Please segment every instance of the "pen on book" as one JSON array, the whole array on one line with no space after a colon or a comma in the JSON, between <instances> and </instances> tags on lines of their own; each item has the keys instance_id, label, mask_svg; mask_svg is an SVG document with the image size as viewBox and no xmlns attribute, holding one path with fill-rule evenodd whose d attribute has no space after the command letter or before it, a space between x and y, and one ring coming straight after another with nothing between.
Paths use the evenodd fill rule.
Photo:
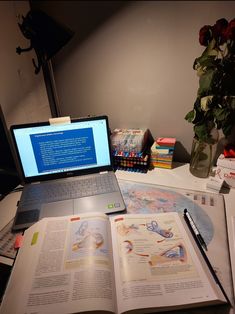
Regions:
<instances>
[{"instance_id":1,"label":"pen on book","mask_svg":"<svg viewBox=\"0 0 235 314\"><path fill-rule=\"evenodd\" d=\"M202 247L206 250L207 250L207 246L205 242L196 225L187 209L184 209L184 215L186 219L186 223L188 220L188 222L192 228L193 231Z\"/></svg>"}]
</instances>

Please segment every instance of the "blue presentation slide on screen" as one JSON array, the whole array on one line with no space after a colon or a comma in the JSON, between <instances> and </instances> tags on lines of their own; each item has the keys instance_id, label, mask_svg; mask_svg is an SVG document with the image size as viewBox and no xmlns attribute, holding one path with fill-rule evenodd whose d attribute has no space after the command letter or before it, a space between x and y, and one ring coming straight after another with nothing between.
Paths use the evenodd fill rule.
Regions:
<instances>
[{"instance_id":1,"label":"blue presentation slide on screen","mask_svg":"<svg viewBox=\"0 0 235 314\"><path fill-rule=\"evenodd\" d=\"M97 161L96 157L93 133L92 128L85 128L87 129L72 130L48 133L36 134L30 135L37 166L39 173L57 169L69 169L77 166L88 165L96 165Z\"/></svg>"},{"instance_id":2,"label":"blue presentation slide on screen","mask_svg":"<svg viewBox=\"0 0 235 314\"><path fill-rule=\"evenodd\" d=\"M106 124L106 120L99 120L91 122L87 121L81 122L77 124L76 122L58 126L56 125L48 125L31 128L15 129L15 136L21 158L23 168L25 177L29 177L33 176L66 171L105 166L111 164L108 141Z\"/></svg>"}]
</instances>

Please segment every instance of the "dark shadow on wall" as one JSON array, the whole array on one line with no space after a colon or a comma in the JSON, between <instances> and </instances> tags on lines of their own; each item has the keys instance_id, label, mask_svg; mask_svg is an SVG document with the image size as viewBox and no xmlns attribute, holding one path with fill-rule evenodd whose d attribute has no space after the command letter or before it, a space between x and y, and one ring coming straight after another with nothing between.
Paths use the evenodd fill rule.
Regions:
<instances>
[{"instance_id":1,"label":"dark shadow on wall","mask_svg":"<svg viewBox=\"0 0 235 314\"><path fill-rule=\"evenodd\" d=\"M187 163L190 161L190 154L182 144L181 142L177 141L176 141L174 153L174 161L180 162Z\"/></svg>"},{"instance_id":2,"label":"dark shadow on wall","mask_svg":"<svg viewBox=\"0 0 235 314\"><path fill-rule=\"evenodd\" d=\"M71 41L61 50L53 60L53 62L55 65L63 62L74 49L78 45L79 45L85 40L96 30L104 24L109 19L120 11L126 7L131 4L132 1L35 1L31 0L30 3L31 9L38 9L43 11L50 16L59 22L65 25L73 31L75 32L75 34Z\"/></svg>"}]
</instances>

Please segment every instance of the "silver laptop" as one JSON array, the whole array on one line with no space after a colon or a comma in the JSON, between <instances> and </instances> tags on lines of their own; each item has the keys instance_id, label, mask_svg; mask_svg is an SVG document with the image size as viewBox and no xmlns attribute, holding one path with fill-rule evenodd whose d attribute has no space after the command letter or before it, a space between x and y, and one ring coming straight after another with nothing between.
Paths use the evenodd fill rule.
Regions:
<instances>
[{"instance_id":1,"label":"silver laptop","mask_svg":"<svg viewBox=\"0 0 235 314\"><path fill-rule=\"evenodd\" d=\"M95 211L100 211L107 214L125 210L125 206L113 168L112 155L111 151L108 120L107 116L100 116L75 119L68 123L51 124L47 122L18 125L14 125L10 128L24 184L23 190L18 206L13 226L13 231L19 230L27 228L37 221L44 217L69 215Z\"/></svg>"}]
</instances>

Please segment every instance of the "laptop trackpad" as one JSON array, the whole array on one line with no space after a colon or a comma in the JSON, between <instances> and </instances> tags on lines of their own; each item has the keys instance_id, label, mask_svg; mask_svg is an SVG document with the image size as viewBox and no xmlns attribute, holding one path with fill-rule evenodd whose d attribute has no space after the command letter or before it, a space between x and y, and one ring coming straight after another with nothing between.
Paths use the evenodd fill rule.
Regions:
<instances>
[{"instance_id":1,"label":"laptop trackpad","mask_svg":"<svg viewBox=\"0 0 235 314\"><path fill-rule=\"evenodd\" d=\"M40 219L46 217L51 217L64 216L73 215L74 200L66 200L65 201L61 201L50 203L42 204L41 210L40 213Z\"/></svg>"},{"instance_id":2,"label":"laptop trackpad","mask_svg":"<svg viewBox=\"0 0 235 314\"><path fill-rule=\"evenodd\" d=\"M77 199L74 200L74 213L77 214L85 213L90 212L99 211L100 209L100 205L98 201L97 203L97 198L93 196L89 196L91 197L85 197ZM101 211L104 212L104 210Z\"/></svg>"},{"instance_id":3,"label":"laptop trackpad","mask_svg":"<svg viewBox=\"0 0 235 314\"><path fill-rule=\"evenodd\" d=\"M113 201L117 199L116 194L117 193L109 193L105 195L103 194L75 199L74 202L74 213L76 214L83 213L92 212L96 211L104 213L110 213L120 211L120 204L117 200L117 202Z\"/></svg>"}]
</instances>

